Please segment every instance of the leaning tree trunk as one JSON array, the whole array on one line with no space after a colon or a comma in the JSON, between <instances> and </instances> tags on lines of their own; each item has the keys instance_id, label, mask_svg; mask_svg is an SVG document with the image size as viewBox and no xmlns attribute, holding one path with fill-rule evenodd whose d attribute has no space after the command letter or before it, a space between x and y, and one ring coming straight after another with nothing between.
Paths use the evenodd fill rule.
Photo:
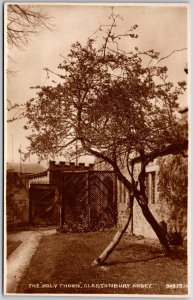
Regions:
<instances>
[{"instance_id":1,"label":"leaning tree trunk","mask_svg":"<svg viewBox=\"0 0 193 300\"><path fill-rule=\"evenodd\" d=\"M165 254L165 255L169 255L170 251L170 248L166 237L160 226L149 209L148 204L146 203L141 202L139 198L137 196L136 199L140 207L145 218L152 228L156 234L159 240ZM118 229L118 230L112 240L102 253L101 253L99 257L93 261L91 265L94 266L98 266L102 264L109 256L113 251L118 244L121 239L123 235L126 231L128 227L132 217L133 205L133 196L130 203L130 211L129 216L126 222L122 228Z\"/></svg>"},{"instance_id":2,"label":"leaning tree trunk","mask_svg":"<svg viewBox=\"0 0 193 300\"><path fill-rule=\"evenodd\" d=\"M132 209L130 206L130 211L129 216L126 222L122 228L118 229L118 230L114 236L112 240L102 253L101 253L99 257L93 261L91 265L94 266L98 266L102 264L109 256L113 251L118 244L121 239L123 235L126 231L128 227L132 217Z\"/></svg>"},{"instance_id":3,"label":"leaning tree trunk","mask_svg":"<svg viewBox=\"0 0 193 300\"><path fill-rule=\"evenodd\" d=\"M159 240L165 254L165 255L169 255L170 251L170 247L167 240L166 236L163 231L159 224L154 217L149 208L147 203L140 202L139 198L137 196L136 199L138 203L141 208L143 214L145 218L152 228L156 234Z\"/></svg>"}]
</instances>

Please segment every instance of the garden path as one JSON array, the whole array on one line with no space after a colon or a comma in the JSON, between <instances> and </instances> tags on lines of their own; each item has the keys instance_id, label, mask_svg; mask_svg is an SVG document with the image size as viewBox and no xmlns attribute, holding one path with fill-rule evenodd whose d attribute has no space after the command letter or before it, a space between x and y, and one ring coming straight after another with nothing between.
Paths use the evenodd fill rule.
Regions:
<instances>
[{"instance_id":1,"label":"garden path","mask_svg":"<svg viewBox=\"0 0 193 300\"><path fill-rule=\"evenodd\" d=\"M23 243L13 251L5 262L5 279L6 277L5 284L6 282L5 290L5 294L14 294L19 283L26 269L29 265L32 257L36 250L42 236L47 235L54 234L57 230L52 228L47 230L43 229L40 229L32 231L25 231L10 233L7 234L7 239L13 241L17 241L19 240Z\"/></svg>"}]
</instances>

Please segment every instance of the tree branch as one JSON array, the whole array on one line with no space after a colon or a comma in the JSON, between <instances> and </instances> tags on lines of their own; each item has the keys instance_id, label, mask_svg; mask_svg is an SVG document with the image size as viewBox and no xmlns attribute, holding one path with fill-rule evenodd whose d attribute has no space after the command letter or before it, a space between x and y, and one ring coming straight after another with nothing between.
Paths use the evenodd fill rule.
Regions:
<instances>
[{"instance_id":1,"label":"tree branch","mask_svg":"<svg viewBox=\"0 0 193 300\"><path fill-rule=\"evenodd\" d=\"M141 155L140 155L131 160L131 164L133 164L133 165L140 162L145 159L148 163L156 158L161 157L172 154L177 154L182 153L188 149L188 142L187 140L182 143L178 143L166 146L165 148L158 150L153 151L147 154L144 154L144 155L142 158Z\"/></svg>"}]
</instances>

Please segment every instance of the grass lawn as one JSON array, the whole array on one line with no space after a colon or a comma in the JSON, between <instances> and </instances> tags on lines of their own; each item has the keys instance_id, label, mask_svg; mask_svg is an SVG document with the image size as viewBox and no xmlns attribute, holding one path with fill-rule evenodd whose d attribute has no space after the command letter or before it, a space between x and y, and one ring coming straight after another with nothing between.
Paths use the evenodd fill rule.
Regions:
<instances>
[{"instance_id":1,"label":"grass lawn","mask_svg":"<svg viewBox=\"0 0 193 300\"><path fill-rule=\"evenodd\" d=\"M7 259L13 251L23 242L19 241L13 241L7 240Z\"/></svg>"},{"instance_id":2,"label":"grass lawn","mask_svg":"<svg viewBox=\"0 0 193 300\"><path fill-rule=\"evenodd\" d=\"M152 244L143 239L141 240L125 236L103 266L97 267L91 267L92 260L96 258L110 241L114 233L112 232L90 233L58 233L47 236L43 236L37 250L32 259L29 267L22 279L16 293L25 293L32 294L36 293L63 294L73 293L80 294L163 294L168 295L187 294L187 261L186 252L182 251L174 257L163 257L161 249L157 243Z\"/></svg>"}]
</instances>

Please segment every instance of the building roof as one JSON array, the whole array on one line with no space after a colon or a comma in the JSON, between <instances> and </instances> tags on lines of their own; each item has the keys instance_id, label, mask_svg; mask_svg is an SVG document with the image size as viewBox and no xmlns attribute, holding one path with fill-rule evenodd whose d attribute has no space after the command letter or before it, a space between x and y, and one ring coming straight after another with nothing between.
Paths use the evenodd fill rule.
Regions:
<instances>
[{"instance_id":1,"label":"building roof","mask_svg":"<svg viewBox=\"0 0 193 300\"><path fill-rule=\"evenodd\" d=\"M35 174L40 173L46 171L46 168L39 164L31 163L22 163L21 166L21 173L26 174ZM20 173L20 163L7 163L7 171L9 172L13 172Z\"/></svg>"}]
</instances>

